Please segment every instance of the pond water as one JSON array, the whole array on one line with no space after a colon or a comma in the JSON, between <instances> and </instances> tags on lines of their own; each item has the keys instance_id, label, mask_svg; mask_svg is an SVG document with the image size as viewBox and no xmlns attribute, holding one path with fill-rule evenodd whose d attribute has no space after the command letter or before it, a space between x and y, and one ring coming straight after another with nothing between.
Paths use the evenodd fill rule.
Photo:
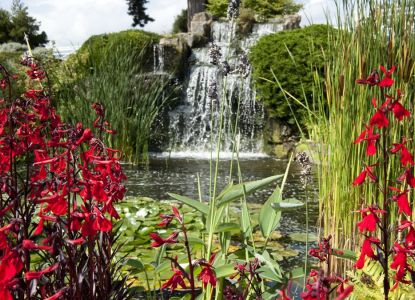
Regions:
<instances>
[{"instance_id":1,"label":"pond water","mask_svg":"<svg viewBox=\"0 0 415 300\"><path fill-rule=\"evenodd\" d=\"M128 190L127 195L132 196L144 196L160 200L169 200L168 192L187 196L198 200L198 174L201 183L203 198L208 200L209 188L209 172L210 168L209 155L205 153L194 154L190 155L186 153L174 153L170 155L151 155L148 166L124 166L128 179L127 186ZM289 238L291 234L304 232L306 218L304 207L295 210L283 212L280 226L278 229L283 237L279 241L288 248L298 251L298 256L286 258L279 264L288 269L302 265L305 251L305 243L295 239ZM281 160L270 157L246 154L240 156L240 164L243 180L248 181L257 180L270 176L284 173L288 162L287 160ZM305 202L306 193L300 182L300 166L294 161L291 166L284 193L284 198L295 198ZM317 198L317 185L316 180L308 193L309 203L309 215L310 231L315 234L317 230L318 205ZM222 189L229 181L229 174L231 159L226 157L220 160L218 180L218 190ZM249 196L247 201L257 208L261 203L265 202L274 189L275 184ZM233 175L234 182L238 181L236 169ZM236 160L232 163L236 168Z\"/></svg>"}]
</instances>

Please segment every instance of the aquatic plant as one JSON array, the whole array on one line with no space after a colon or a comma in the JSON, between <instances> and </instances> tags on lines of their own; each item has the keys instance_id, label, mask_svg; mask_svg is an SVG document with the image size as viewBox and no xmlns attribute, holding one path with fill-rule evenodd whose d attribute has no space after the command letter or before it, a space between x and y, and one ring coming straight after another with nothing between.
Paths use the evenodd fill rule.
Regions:
<instances>
[{"instance_id":1,"label":"aquatic plant","mask_svg":"<svg viewBox=\"0 0 415 300\"><path fill-rule=\"evenodd\" d=\"M362 185L367 177L376 185L379 192L376 197L375 204L368 206L364 205L359 211L362 219L356 224L360 232L364 235L364 239L359 258L354 267L361 270L364 266L366 258L379 261L382 267L384 276L383 283L383 291L385 299L388 299L390 288L389 268L397 271L393 276L395 283L392 290L398 287L398 283L413 284L413 276L407 277L407 273L414 273L408 260L415 257L412 250L415 249L415 230L411 221L412 211L408 196L411 188L415 187L415 182L412 169L415 164L412 155L408 149L409 140L398 135L390 136L391 127L399 126L412 115L402 104L403 96L400 90L394 91L391 88L394 83L392 76L395 70L395 65L388 70L383 66L379 66L383 74L383 79L375 68L367 78L358 79L356 83L379 88L381 93L380 104L374 96L371 101L375 111L369 120L362 133L355 139L355 144L367 142L365 155L368 161L362 172L353 180L353 185L358 186ZM391 219L392 205L395 201L397 205L398 219ZM399 157L399 163L395 170L391 170L391 162L398 153ZM397 228L399 235L395 233L390 228ZM389 259L392 255L392 261L391 265Z\"/></svg>"},{"instance_id":2,"label":"aquatic plant","mask_svg":"<svg viewBox=\"0 0 415 300\"><path fill-rule=\"evenodd\" d=\"M22 63L26 68L31 88L18 97L13 97L13 85L18 79L0 64L0 162L1 197L0 201L0 298L5 300L38 298L47 299L100 299L105 298L126 299L129 293L125 279L119 279L112 249L115 238L112 232L113 220L120 218L113 204L123 199L125 191L123 183L125 176L120 165L120 152L107 147L101 140L106 133L114 133L105 118L105 109L97 102L93 109L97 114L93 129L84 127L81 122L74 125L63 123L52 104L51 94L44 88L46 73L32 57L25 57Z\"/></svg>"}]
</instances>

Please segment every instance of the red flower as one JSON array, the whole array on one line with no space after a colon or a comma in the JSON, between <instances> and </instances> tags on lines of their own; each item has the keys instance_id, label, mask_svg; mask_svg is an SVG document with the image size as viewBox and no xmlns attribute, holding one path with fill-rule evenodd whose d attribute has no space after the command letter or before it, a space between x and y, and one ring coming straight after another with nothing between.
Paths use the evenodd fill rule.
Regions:
<instances>
[{"instance_id":1,"label":"red flower","mask_svg":"<svg viewBox=\"0 0 415 300\"><path fill-rule=\"evenodd\" d=\"M176 239L179 233L177 232L173 232L172 234L165 239L161 238L157 233L150 233L149 235L153 241L150 246L154 248L159 247L165 244L174 244L178 242Z\"/></svg>"},{"instance_id":2,"label":"red flower","mask_svg":"<svg viewBox=\"0 0 415 300\"><path fill-rule=\"evenodd\" d=\"M408 195L407 195L409 190L406 190L393 197L392 199L397 202L398 208L398 213L401 214L402 212L406 214L407 216L411 216L412 215L412 211L408 200Z\"/></svg>"},{"instance_id":3,"label":"red flower","mask_svg":"<svg viewBox=\"0 0 415 300\"><path fill-rule=\"evenodd\" d=\"M361 185L365 180L367 176L369 177L370 181L375 182L377 181L377 177L373 174L373 167L376 165L372 165L370 166L365 166L364 170L357 176L353 182L353 185Z\"/></svg>"},{"instance_id":4,"label":"red flower","mask_svg":"<svg viewBox=\"0 0 415 300\"><path fill-rule=\"evenodd\" d=\"M58 268L59 264L55 264L55 265L50 266L40 271L32 271L26 272L25 277L28 281L35 279L39 279L41 277L45 274L55 271Z\"/></svg>"},{"instance_id":5,"label":"red flower","mask_svg":"<svg viewBox=\"0 0 415 300\"><path fill-rule=\"evenodd\" d=\"M400 151L401 156L400 157L400 161L403 167L409 165L413 166L414 164L413 156L412 155L408 150L405 145L406 143L406 139L404 136L402 139L402 143L398 143L392 144L395 146L389 151L394 154Z\"/></svg>"},{"instance_id":6,"label":"red flower","mask_svg":"<svg viewBox=\"0 0 415 300\"><path fill-rule=\"evenodd\" d=\"M384 66L380 66L380 70L384 73L385 77L383 78L379 84L379 87L390 87L393 85L394 81L391 77L391 76L394 71L396 67L397 66L391 66L393 67L389 70L386 70Z\"/></svg>"},{"instance_id":7,"label":"red flower","mask_svg":"<svg viewBox=\"0 0 415 300\"><path fill-rule=\"evenodd\" d=\"M346 288L344 290L343 285L344 284L341 284L342 290L341 292L338 291L338 293L340 293L335 299L336 300L341 300L345 299L349 296L350 296L354 289L355 288L351 285L350 285Z\"/></svg>"},{"instance_id":8,"label":"red flower","mask_svg":"<svg viewBox=\"0 0 415 300\"><path fill-rule=\"evenodd\" d=\"M413 175L412 174L412 168L407 168L404 172L404 173L400 175L397 179L397 181L401 182L406 181L406 183L410 186L415 188L415 179Z\"/></svg>"},{"instance_id":9,"label":"red flower","mask_svg":"<svg viewBox=\"0 0 415 300\"><path fill-rule=\"evenodd\" d=\"M392 100L394 100L389 106L389 110L391 110L398 121L402 121L405 117L409 117L410 116L410 112L404 108L404 106L399 102L401 98L402 95L400 89L397 90L398 95L396 100L395 101L392 97L388 97Z\"/></svg>"},{"instance_id":10,"label":"red flower","mask_svg":"<svg viewBox=\"0 0 415 300\"><path fill-rule=\"evenodd\" d=\"M373 232L376 230L376 226L379 221L380 223L380 220L378 216L377 217L377 213L385 213L385 211L377 209L376 207L369 207L361 210L360 211L363 217L362 221L358 222L357 225L360 231L361 232L370 231L368 232Z\"/></svg>"},{"instance_id":11,"label":"red flower","mask_svg":"<svg viewBox=\"0 0 415 300\"><path fill-rule=\"evenodd\" d=\"M175 290L179 284L184 290L186 287L186 285L184 281L184 277L182 273L183 272L178 269L175 268L173 269L174 273L170 279L162 285L162 289L170 287L172 293Z\"/></svg>"},{"instance_id":12,"label":"red flower","mask_svg":"<svg viewBox=\"0 0 415 300\"><path fill-rule=\"evenodd\" d=\"M373 135L373 127L371 126L366 126L366 128L359 136L354 142L354 145L363 141L367 141L366 156L371 156L376 154L376 141L380 136L380 134Z\"/></svg>"},{"instance_id":13,"label":"red flower","mask_svg":"<svg viewBox=\"0 0 415 300\"><path fill-rule=\"evenodd\" d=\"M42 246L35 243L31 240L25 239L27 240L23 240L22 245L23 249L32 250L43 250L51 252L53 252L53 247L51 246Z\"/></svg>"},{"instance_id":14,"label":"red flower","mask_svg":"<svg viewBox=\"0 0 415 300\"><path fill-rule=\"evenodd\" d=\"M357 79L356 82L358 84L366 84L372 86L378 85L380 81L380 77L378 72L375 68L367 78Z\"/></svg>"},{"instance_id":15,"label":"red flower","mask_svg":"<svg viewBox=\"0 0 415 300\"><path fill-rule=\"evenodd\" d=\"M396 282L393 288L394 290L397 286L399 281L400 282L409 284L412 282L405 279L407 271L412 271L412 269L409 264L408 266L407 260L407 256L410 252L410 250L406 249L397 243L396 244L395 242L394 247L395 256L393 257L393 261L390 266L392 270L396 270L395 276Z\"/></svg>"},{"instance_id":16,"label":"red flower","mask_svg":"<svg viewBox=\"0 0 415 300\"><path fill-rule=\"evenodd\" d=\"M160 214L160 218L163 220L158 224L156 225L159 227L166 227L173 221L174 215L168 214Z\"/></svg>"},{"instance_id":17,"label":"red flower","mask_svg":"<svg viewBox=\"0 0 415 300\"><path fill-rule=\"evenodd\" d=\"M388 127L389 123L389 121L384 111L380 109L378 109L375 114L374 114L370 120L370 124L371 126L375 126L375 125L379 128Z\"/></svg>"},{"instance_id":18,"label":"red flower","mask_svg":"<svg viewBox=\"0 0 415 300\"><path fill-rule=\"evenodd\" d=\"M214 287L216 286L216 276L214 271L213 270L212 266L208 265L205 265L202 269L202 270L198 276L198 278L203 284L205 288L208 284L209 284Z\"/></svg>"},{"instance_id":19,"label":"red flower","mask_svg":"<svg viewBox=\"0 0 415 300\"><path fill-rule=\"evenodd\" d=\"M362 269L364 266L365 262L365 258L368 257L373 259L377 258L376 257L372 248L372 244L379 244L380 240L377 239L372 237L367 237L364 241L362 245L360 256L356 262L354 267L357 269Z\"/></svg>"}]
</instances>

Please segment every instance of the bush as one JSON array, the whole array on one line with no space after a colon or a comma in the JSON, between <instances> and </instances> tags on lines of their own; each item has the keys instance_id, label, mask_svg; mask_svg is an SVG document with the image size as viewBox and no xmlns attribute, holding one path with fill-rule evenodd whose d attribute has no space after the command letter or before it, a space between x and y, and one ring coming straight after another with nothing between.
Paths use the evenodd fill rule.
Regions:
<instances>
[{"instance_id":1,"label":"bush","mask_svg":"<svg viewBox=\"0 0 415 300\"><path fill-rule=\"evenodd\" d=\"M292 14L297 12L301 9L302 5L301 4L297 4L292 0L242 0L241 9L249 9L255 12L259 19L266 19L273 18L280 15ZM211 14L217 17L226 17L227 13L227 9L229 1L227 0L208 0L207 9Z\"/></svg>"},{"instance_id":2,"label":"bush","mask_svg":"<svg viewBox=\"0 0 415 300\"><path fill-rule=\"evenodd\" d=\"M0 52L10 52L8 53L15 52L20 52L22 55L23 53L23 52L27 51L27 46L24 44L13 42L10 42L6 43L0 44Z\"/></svg>"},{"instance_id":3,"label":"bush","mask_svg":"<svg viewBox=\"0 0 415 300\"><path fill-rule=\"evenodd\" d=\"M183 9L180 14L175 17L175 20L173 24L172 32L173 34L182 32L186 32L188 31L188 27L187 16L188 12L187 9Z\"/></svg>"},{"instance_id":4,"label":"bush","mask_svg":"<svg viewBox=\"0 0 415 300\"><path fill-rule=\"evenodd\" d=\"M79 64L79 59L82 57L85 67L90 54L94 53L94 60L101 62L101 59L106 59L110 57L106 54L109 48L118 47L116 46L128 47L132 55L139 55L144 51L143 55L148 59L144 62L142 67L148 70L153 68L152 59L153 61L153 45L159 41L160 36L156 34L140 30L128 30L120 32L91 36L81 47L77 52L76 59L74 59L75 55L68 57L68 64L72 64L76 60ZM89 71L82 68L77 70L77 72L82 71L86 71L87 74Z\"/></svg>"},{"instance_id":5,"label":"bush","mask_svg":"<svg viewBox=\"0 0 415 300\"><path fill-rule=\"evenodd\" d=\"M322 50L328 48L328 34L332 27L324 25L314 25L299 29L281 32L263 37L257 43L250 51L250 59L253 66L253 75L257 92L257 98L265 103L270 112L271 117L277 117L294 125L295 120L288 105L283 93L276 83L274 83L272 71L273 70L282 87L295 97L304 103L308 100L312 98L313 88L313 76L316 74L322 78L324 74L324 58ZM294 101L289 102L295 113L295 117L300 120L300 124L305 124L306 109L302 106ZM267 78L273 82L266 81L260 78Z\"/></svg>"}]
</instances>

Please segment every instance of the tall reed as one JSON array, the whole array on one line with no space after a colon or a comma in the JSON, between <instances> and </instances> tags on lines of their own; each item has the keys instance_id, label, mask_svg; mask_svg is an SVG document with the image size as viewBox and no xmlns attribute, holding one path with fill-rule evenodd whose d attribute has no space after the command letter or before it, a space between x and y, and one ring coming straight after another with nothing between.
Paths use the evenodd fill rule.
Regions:
<instances>
[{"instance_id":1,"label":"tall reed","mask_svg":"<svg viewBox=\"0 0 415 300\"><path fill-rule=\"evenodd\" d=\"M102 49L95 47L88 47L70 59L62 72L71 79L64 81L60 81L61 75L54 76L58 91L57 96L59 109L64 119L68 121L75 119L89 122L93 117L89 112L91 104L98 101L106 107L108 119L112 127L117 129L119 134L106 141L109 145L123 150L125 160L136 163L147 159L149 142L155 122L157 117L168 102L173 99L173 92L176 88L170 84L170 80L164 75L154 74L149 70L148 49L151 45L144 46L141 51L137 51L133 42L127 41L123 43L111 42ZM74 72L73 66L81 66L81 72Z\"/></svg>"},{"instance_id":2,"label":"tall reed","mask_svg":"<svg viewBox=\"0 0 415 300\"><path fill-rule=\"evenodd\" d=\"M359 214L354 212L364 204L376 203L382 206L382 201L374 187L352 188L352 181L363 168L362 155L365 150L363 146L352 147L352 143L363 129L361 124L365 124L368 117L373 114L374 109L370 101L373 93L369 88L355 85L355 79L367 77L373 69L385 64L389 68L393 65L397 66L396 82L404 94L404 102L406 106L413 107L415 94L413 72L415 57L415 36L414 32L415 0L357 0L351 1L337 0L337 31L329 32L328 36L330 48L326 50L326 66L324 83L316 75L314 101L325 113L313 118L310 135L320 146L320 157L319 176L321 225L324 231L324 235L333 234L333 246L358 251L356 230ZM413 139L413 132L409 131L410 124L393 128L390 136L395 143L400 135ZM400 161L394 161L388 171L389 179L394 166ZM398 217L394 210L391 214L391 222Z\"/></svg>"}]
</instances>

